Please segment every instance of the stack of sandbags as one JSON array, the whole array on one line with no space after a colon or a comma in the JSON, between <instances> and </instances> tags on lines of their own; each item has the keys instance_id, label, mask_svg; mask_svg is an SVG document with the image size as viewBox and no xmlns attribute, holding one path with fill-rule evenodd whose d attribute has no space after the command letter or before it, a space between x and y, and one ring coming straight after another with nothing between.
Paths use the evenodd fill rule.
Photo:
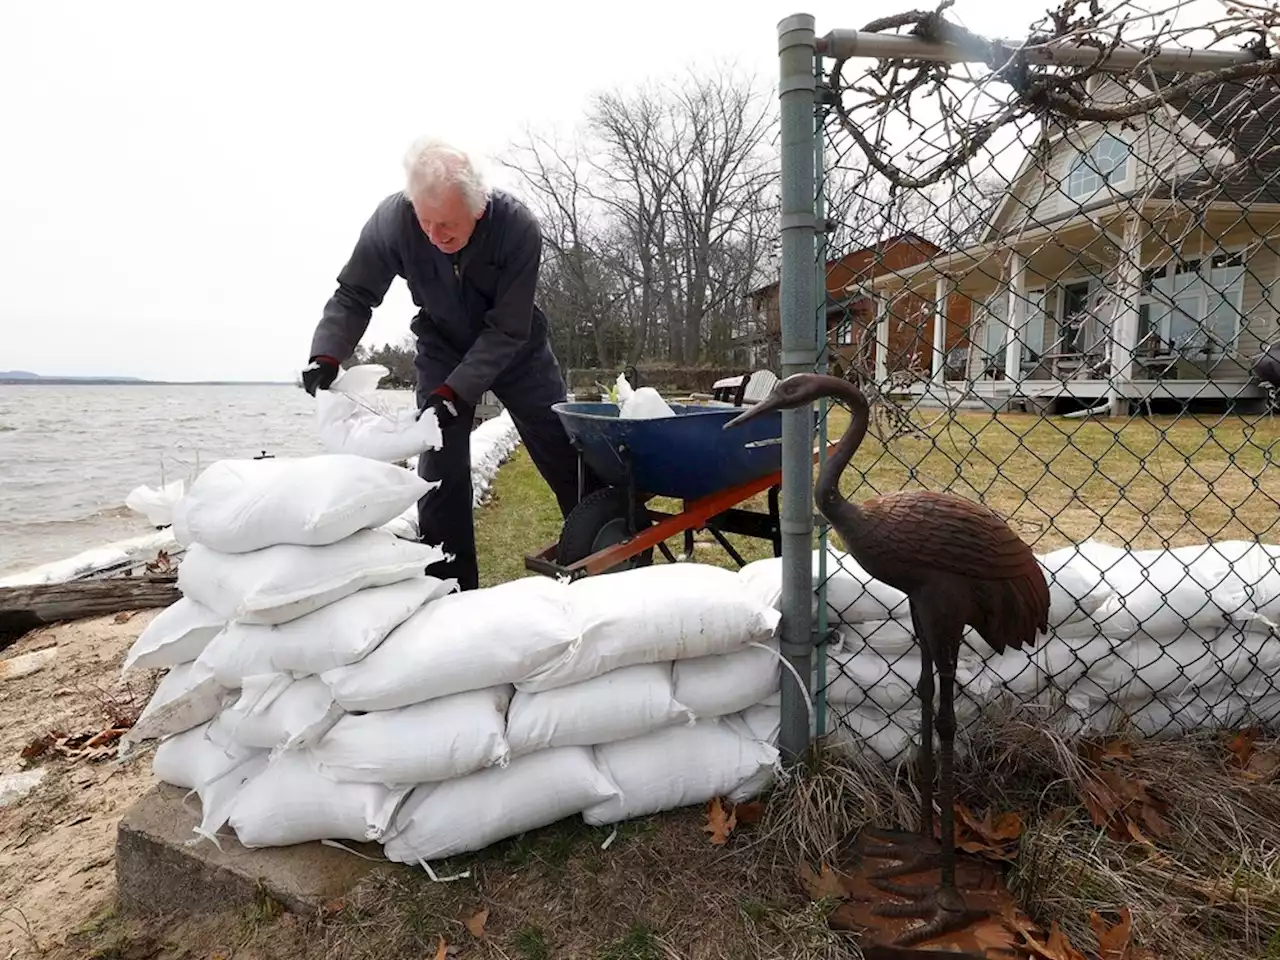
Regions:
<instances>
[{"instance_id":1,"label":"stack of sandbags","mask_svg":"<svg viewBox=\"0 0 1280 960\"><path fill-rule=\"evenodd\" d=\"M431 485L399 466L347 455L324 455L305 459L220 460L203 472L174 510L174 535L187 549L177 580L183 597L156 617L129 650L124 669L170 668L121 747L126 752L139 741L160 740L154 765L159 779L197 791L204 802L201 832L211 835L225 822L238 785L266 764L268 750L280 742L315 737L338 717L326 690L307 680L315 673L364 657L416 609L456 588L456 583L426 576L425 568L442 557L439 548L402 540L378 527L431 490Z\"/></svg>"},{"instance_id":2,"label":"stack of sandbags","mask_svg":"<svg viewBox=\"0 0 1280 960\"><path fill-rule=\"evenodd\" d=\"M1280 619L1280 547L1235 540L1164 550L1131 551L1091 540L1037 557L1051 587L1050 634L1041 636L1033 649L997 654L970 629L957 664L956 718L963 728L998 700L1038 705L1037 718L1070 734L1098 733L1123 720L1150 737L1273 719L1280 714L1280 689L1270 680L1280 663L1280 644L1270 626ZM828 620L839 640L826 649L824 681L815 667L814 688L822 686L830 708L827 728L836 741L895 762L917 740L920 714L915 688L922 664L904 595L867 575L849 555L828 547L826 570ZM781 561L769 558L746 566L740 574L763 602L780 605ZM815 551L813 566L817 587L820 554Z\"/></svg>"},{"instance_id":3,"label":"stack of sandbags","mask_svg":"<svg viewBox=\"0 0 1280 960\"><path fill-rule=\"evenodd\" d=\"M212 467L179 507L177 527L190 546L179 575L184 598L137 641L128 666L173 666L129 739L161 739L154 762L159 779L198 792L203 806L197 833L213 839L224 825L247 847L279 846L315 840L382 841L389 859L414 863L482 848L495 841L572 815L600 825L724 796L742 799L768 786L777 764L778 709L766 703L778 690L777 611L756 599L735 572L697 564L664 565L567 583L537 576L463 594L421 572L440 552L375 528L425 491L414 472L367 460L343 475L345 498L327 484L339 462L316 460Z\"/></svg>"},{"instance_id":4,"label":"stack of sandbags","mask_svg":"<svg viewBox=\"0 0 1280 960\"><path fill-rule=\"evenodd\" d=\"M754 712L755 733L744 712L776 690L778 662L769 649L778 623L777 612L753 599L732 571L691 564L647 568L566 583L538 576L442 598L415 614L365 660L321 677L347 716L304 752L315 766L334 777L414 785L383 841L389 860L422 862L482 848L498 840L580 813L589 824L609 823L764 787L778 760L767 713ZM412 742L392 735L395 729L420 731Z\"/></svg>"}]
</instances>

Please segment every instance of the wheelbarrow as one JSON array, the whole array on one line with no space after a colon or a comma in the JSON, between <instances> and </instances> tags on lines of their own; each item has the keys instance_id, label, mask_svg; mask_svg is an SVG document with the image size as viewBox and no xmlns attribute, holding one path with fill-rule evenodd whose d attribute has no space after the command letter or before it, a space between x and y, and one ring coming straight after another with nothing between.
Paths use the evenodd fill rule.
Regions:
<instances>
[{"instance_id":1,"label":"wheelbarrow","mask_svg":"<svg viewBox=\"0 0 1280 960\"><path fill-rule=\"evenodd\" d=\"M782 551L779 512L782 413L778 411L725 432L724 425L743 411L741 407L724 405L670 404L675 416L650 419L620 419L618 405L605 402L564 402L553 405L579 458L579 503L565 519L559 540L524 558L526 569L548 575L575 578L651 564L656 547L670 563L678 560L665 541L683 534L683 560L692 559L697 531L707 530L739 567L747 562L726 535L735 534L769 541L775 557ZM684 509L677 513L662 512L648 505L656 497L681 501ZM741 508L739 504L767 491L767 512ZM591 492L586 491L587 468L604 484Z\"/></svg>"}]
</instances>

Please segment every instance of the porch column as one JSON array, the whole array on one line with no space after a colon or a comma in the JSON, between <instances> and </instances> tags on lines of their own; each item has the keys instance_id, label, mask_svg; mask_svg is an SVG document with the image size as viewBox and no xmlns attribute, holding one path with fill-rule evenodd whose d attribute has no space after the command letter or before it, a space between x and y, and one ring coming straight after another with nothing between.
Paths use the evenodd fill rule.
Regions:
<instances>
[{"instance_id":1,"label":"porch column","mask_svg":"<svg viewBox=\"0 0 1280 960\"><path fill-rule=\"evenodd\" d=\"M1109 327L1110 340L1109 355L1111 370L1108 395L1111 417L1128 416L1129 399L1121 390L1132 383L1134 372L1134 351L1137 345L1142 272L1141 248L1146 228L1141 216L1132 216L1126 219L1119 263L1116 272L1115 306Z\"/></svg>"},{"instance_id":2,"label":"porch column","mask_svg":"<svg viewBox=\"0 0 1280 960\"><path fill-rule=\"evenodd\" d=\"M932 382L935 387L940 389L945 386L945 363L947 320L948 300L951 284L946 276L938 275L935 286L935 296L932 365L931 364Z\"/></svg>"},{"instance_id":3,"label":"porch column","mask_svg":"<svg viewBox=\"0 0 1280 960\"><path fill-rule=\"evenodd\" d=\"M1014 384L1012 393L1019 392L1022 379L1021 358L1028 315L1026 260L1015 250L1011 252L1009 265L1010 281L1008 296L1005 366L1006 378Z\"/></svg>"},{"instance_id":4,"label":"porch column","mask_svg":"<svg viewBox=\"0 0 1280 960\"><path fill-rule=\"evenodd\" d=\"M889 297L883 294L876 297L875 369L875 378L878 386L883 388L888 380L888 369L887 365L889 342Z\"/></svg>"}]
</instances>

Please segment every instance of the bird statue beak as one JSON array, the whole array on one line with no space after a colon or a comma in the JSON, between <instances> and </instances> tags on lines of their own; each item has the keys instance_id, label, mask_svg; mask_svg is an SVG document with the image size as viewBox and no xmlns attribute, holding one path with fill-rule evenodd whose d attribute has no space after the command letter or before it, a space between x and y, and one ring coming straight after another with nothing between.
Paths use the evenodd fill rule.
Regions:
<instances>
[{"instance_id":1,"label":"bird statue beak","mask_svg":"<svg viewBox=\"0 0 1280 960\"><path fill-rule=\"evenodd\" d=\"M757 403L723 425L722 429L726 430L743 424L777 409L778 405L772 398L768 398Z\"/></svg>"}]
</instances>

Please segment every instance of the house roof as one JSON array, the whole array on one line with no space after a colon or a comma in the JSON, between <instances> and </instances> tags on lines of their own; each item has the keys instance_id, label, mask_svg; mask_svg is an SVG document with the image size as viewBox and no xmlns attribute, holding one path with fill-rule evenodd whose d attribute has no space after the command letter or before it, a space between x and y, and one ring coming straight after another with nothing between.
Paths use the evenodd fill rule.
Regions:
<instances>
[{"instance_id":1,"label":"house roof","mask_svg":"<svg viewBox=\"0 0 1280 960\"><path fill-rule=\"evenodd\" d=\"M1169 100L1170 105L1189 121L1207 132L1233 152L1235 163L1222 169L1204 165L1176 183L1162 186L1152 194L1156 199L1226 200L1244 203L1280 203L1280 100L1280 80L1271 76L1245 80L1228 81L1214 88ZM1162 84L1172 84L1190 77L1191 73L1161 73L1156 76Z\"/></svg>"},{"instance_id":2,"label":"house roof","mask_svg":"<svg viewBox=\"0 0 1280 960\"><path fill-rule=\"evenodd\" d=\"M848 251L837 257L827 259L826 265L827 272L849 258L861 254L878 252L890 246L900 243L911 243L926 248L931 255L943 252L942 248L913 231L905 231L867 246ZM749 296L755 297L777 288L780 283L780 279L750 291Z\"/></svg>"}]
</instances>

